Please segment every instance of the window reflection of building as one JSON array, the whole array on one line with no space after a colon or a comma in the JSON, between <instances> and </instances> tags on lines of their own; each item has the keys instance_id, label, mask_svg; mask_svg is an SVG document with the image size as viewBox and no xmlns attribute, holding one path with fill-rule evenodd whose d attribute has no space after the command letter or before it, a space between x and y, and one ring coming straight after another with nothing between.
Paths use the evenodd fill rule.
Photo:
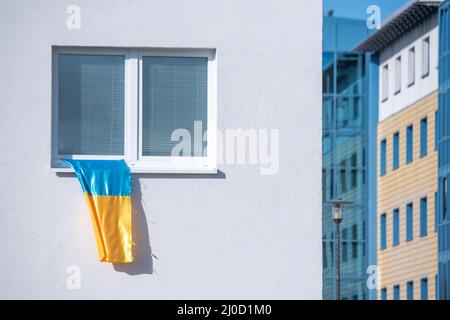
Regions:
<instances>
[{"instance_id":1,"label":"window reflection of building","mask_svg":"<svg viewBox=\"0 0 450 320\"><path fill-rule=\"evenodd\" d=\"M366 277L365 218L367 211L366 172L366 147L367 113L365 92L367 79L365 69L366 55L353 52L353 48L369 34L364 21L353 20L330 17L324 17L323 89L323 175L322 179L323 189L323 299L334 299L335 294L334 253L334 227L329 206L326 201L340 197L353 203L345 208L344 219L341 225L342 234L341 241L341 294L343 299L363 299L367 298L366 287Z\"/></svg>"}]
</instances>

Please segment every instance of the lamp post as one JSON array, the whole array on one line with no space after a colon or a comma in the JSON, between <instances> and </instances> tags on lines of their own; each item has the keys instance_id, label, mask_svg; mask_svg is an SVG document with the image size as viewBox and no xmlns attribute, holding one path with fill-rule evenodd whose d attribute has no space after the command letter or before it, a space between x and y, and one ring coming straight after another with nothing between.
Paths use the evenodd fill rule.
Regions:
<instances>
[{"instance_id":1,"label":"lamp post","mask_svg":"<svg viewBox=\"0 0 450 320\"><path fill-rule=\"evenodd\" d=\"M332 217L335 223L335 278L336 296L336 300L341 300L340 283L340 224L343 219L343 205L352 203L348 201L344 201L339 198L334 200L330 201L332 208Z\"/></svg>"}]
</instances>

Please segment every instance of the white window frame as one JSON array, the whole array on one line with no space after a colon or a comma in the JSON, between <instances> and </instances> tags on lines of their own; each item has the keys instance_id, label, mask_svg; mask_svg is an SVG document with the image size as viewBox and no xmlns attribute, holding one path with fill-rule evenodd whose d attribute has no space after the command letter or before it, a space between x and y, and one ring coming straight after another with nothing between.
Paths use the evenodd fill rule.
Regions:
<instances>
[{"instance_id":1,"label":"white window frame","mask_svg":"<svg viewBox=\"0 0 450 320\"><path fill-rule=\"evenodd\" d=\"M118 160L124 158L133 173L158 173L213 174L217 173L217 65L215 49L175 49L169 48L165 49L159 48L152 49L130 48L100 48L54 47L52 54L52 137L51 167L54 172L73 172L62 159ZM125 55L125 79L124 152L124 156L90 155L76 155L58 154L58 127L59 97L58 60L59 54L88 54L111 55ZM142 156L142 56L202 57L208 58L207 103L207 157L198 157Z\"/></svg>"}]
</instances>

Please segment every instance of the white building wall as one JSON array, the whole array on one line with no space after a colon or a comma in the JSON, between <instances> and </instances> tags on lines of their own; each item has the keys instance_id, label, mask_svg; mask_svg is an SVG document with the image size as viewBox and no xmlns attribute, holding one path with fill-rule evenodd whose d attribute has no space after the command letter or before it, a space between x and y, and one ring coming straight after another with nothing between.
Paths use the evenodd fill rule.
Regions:
<instances>
[{"instance_id":1,"label":"white building wall","mask_svg":"<svg viewBox=\"0 0 450 320\"><path fill-rule=\"evenodd\" d=\"M387 118L433 92L438 89L438 38L437 15L436 15L411 31L386 48L380 53L379 84L379 123ZM430 68L428 77L422 77L422 41L428 37L430 38ZM408 53L411 47L415 47L415 81L413 85L408 86ZM401 75L402 83L400 92L395 95L395 61L399 55L402 62ZM389 67L388 84L388 100L383 100L382 90L383 86L383 68L387 63Z\"/></svg>"},{"instance_id":2,"label":"white building wall","mask_svg":"<svg viewBox=\"0 0 450 320\"><path fill-rule=\"evenodd\" d=\"M272 0L124 1L120 0L32 1L0 1L0 72L2 79L0 89L0 196L0 298L193 298L257 298L320 299L322 269L321 240L321 74L322 4L316 0ZM98 262L96 244L87 206L75 175L59 176L50 170L51 144L51 58L53 46L167 47L215 48L218 56L218 125L221 130L228 128L280 128L280 168L276 175L262 176L257 165L221 165L217 176L185 175L133 175L134 204L133 223L136 263L128 266L115 266ZM82 22L80 31L66 29L67 7L72 4L80 6ZM81 290L71 290L66 286L68 266L77 265L81 273Z\"/></svg>"}]
</instances>

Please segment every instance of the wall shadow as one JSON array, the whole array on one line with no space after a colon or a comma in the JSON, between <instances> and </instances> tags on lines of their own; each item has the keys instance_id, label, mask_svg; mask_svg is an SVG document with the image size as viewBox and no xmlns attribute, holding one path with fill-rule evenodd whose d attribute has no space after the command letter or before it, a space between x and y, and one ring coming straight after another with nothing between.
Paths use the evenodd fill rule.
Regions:
<instances>
[{"instance_id":1,"label":"wall shadow","mask_svg":"<svg viewBox=\"0 0 450 320\"><path fill-rule=\"evenodd\" d=\"M147 219L142 204L142 194L140 184L139 177L133 175L132 180L132 235L134 244L133 249L133 256L134 260L132 263L122 264L113 264L114 269L119 272L123 272L130 275L153 274L153 260L154 256L152 253L149 236Z\"/></svg>"},{"instance_id":2,"label":"wall shadow","mask_svg":"<svg viewBox=\"0 0 450 320\"><path fill-rule=\"evenodd\" d=\"M219 170L216 174L132 174L132 234L134 245L132 249L134 261L132 263L118 264L113 264L113 268L118 272L123 272L129 275L134 275L151 274L156 273L153 267L153 259L159 259L153 253L151 247L147 219L143 206L140 179L222 179L226 179L226 174ZM55 175L62 178L77 178L73 172L60 172Z\"/></svg>"}]
</instances>

